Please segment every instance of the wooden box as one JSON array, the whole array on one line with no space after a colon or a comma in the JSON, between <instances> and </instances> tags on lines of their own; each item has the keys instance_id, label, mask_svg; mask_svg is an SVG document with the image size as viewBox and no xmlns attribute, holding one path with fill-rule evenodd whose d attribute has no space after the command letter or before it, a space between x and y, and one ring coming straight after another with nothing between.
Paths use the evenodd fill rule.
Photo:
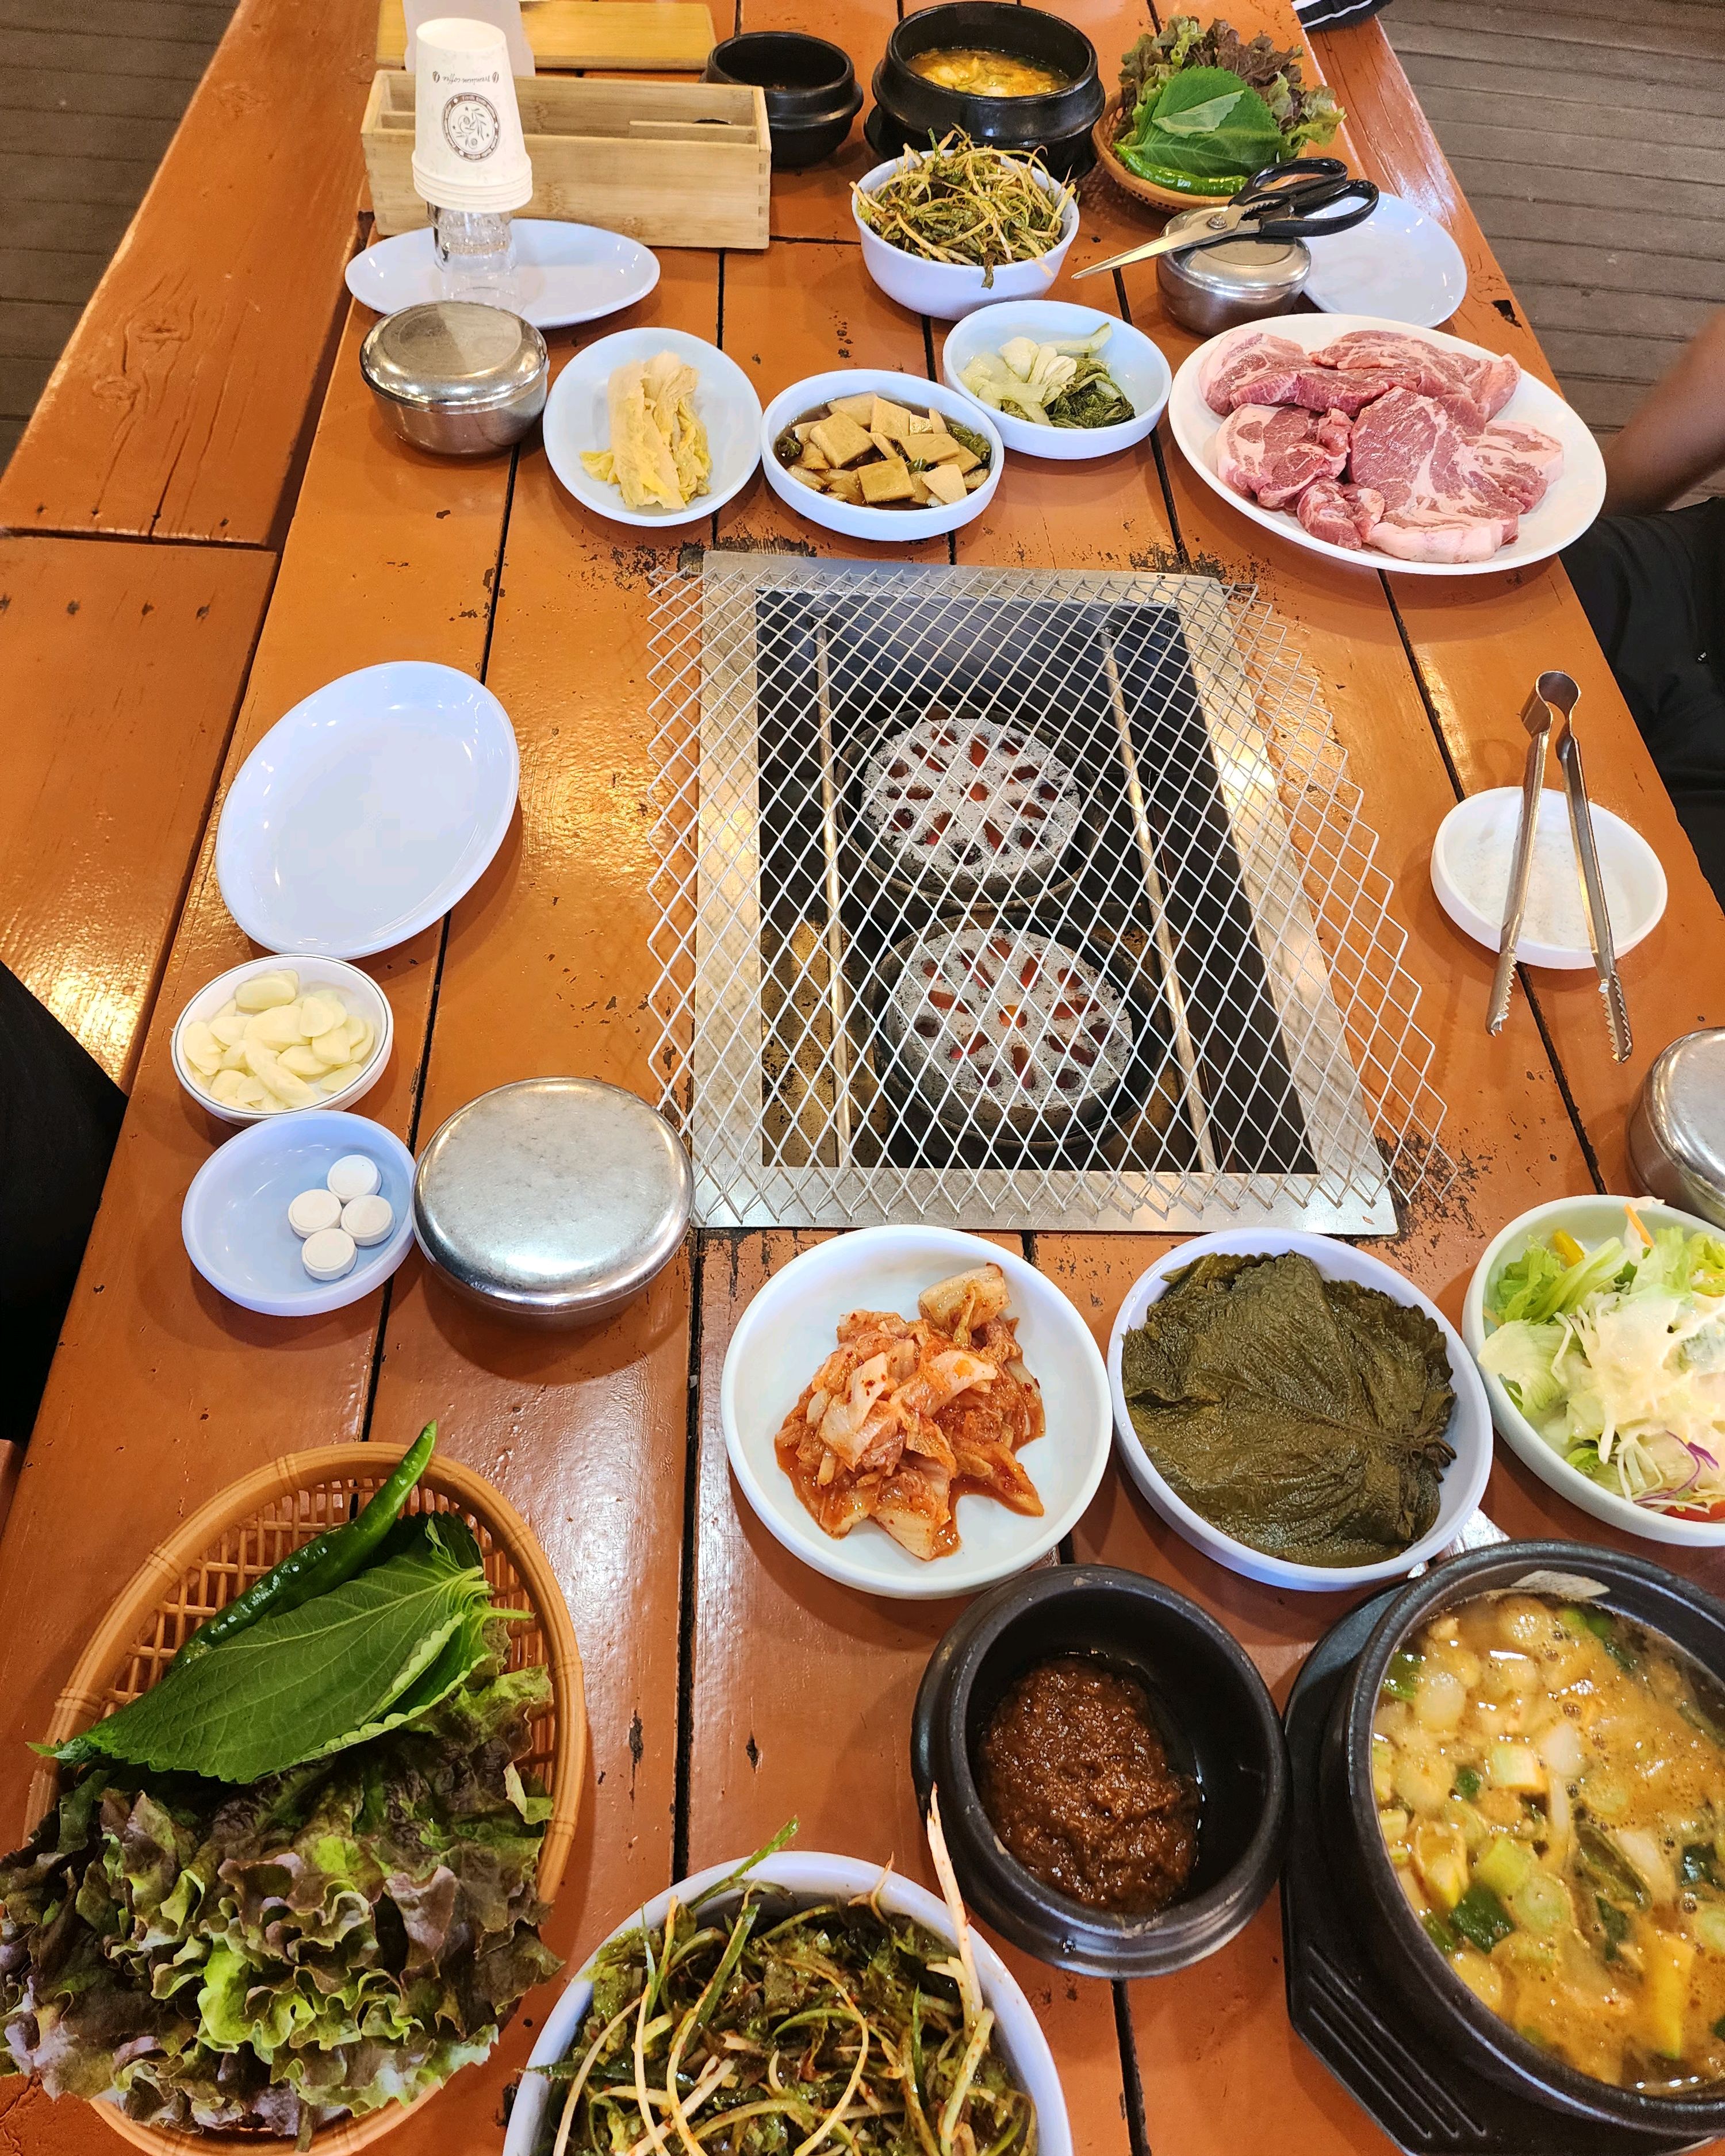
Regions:
<instances>
[{"instance_id":1,"label":"wooden box","mask_svg":"<svg viewBox=\"0 0 1725 2156\"><path fill-rule=\"evenodd\" d=\"M759 88L705 83L620 81L542 76L515 84L526 147L532 162L535 192L520 215L583 223L622 233L649 245L761 249L768 243L771 148L763 93ZM387 237L427 224L429 211L413 188L415 80L402 71L377 73L361 130L377 233Z\"/></svg>"}]
</instances>

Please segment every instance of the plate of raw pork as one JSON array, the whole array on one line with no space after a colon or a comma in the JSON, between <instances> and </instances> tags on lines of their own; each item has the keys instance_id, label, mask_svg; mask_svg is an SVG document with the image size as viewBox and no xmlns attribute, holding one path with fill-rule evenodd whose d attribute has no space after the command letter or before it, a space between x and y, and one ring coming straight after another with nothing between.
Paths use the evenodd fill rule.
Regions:
<instances>
[{"instance_id":1,"label":"plate of raw pork","mask_svg":"<svg viewBox=\"0 0 1725 2156\"><path fill-rule=\"evenodd\" d=\"M1604 496L1604 463L1588 428L1557 393L1507 359L1443 333L1364 316L1309 314L1239 326L1200 346L1177 372L1168 410L1178 446L1202 477L1254 521L1315 552L1407 573L1455 577L1517 567L1553 556L1591 525Z\"/></svg>"}]
</instances>

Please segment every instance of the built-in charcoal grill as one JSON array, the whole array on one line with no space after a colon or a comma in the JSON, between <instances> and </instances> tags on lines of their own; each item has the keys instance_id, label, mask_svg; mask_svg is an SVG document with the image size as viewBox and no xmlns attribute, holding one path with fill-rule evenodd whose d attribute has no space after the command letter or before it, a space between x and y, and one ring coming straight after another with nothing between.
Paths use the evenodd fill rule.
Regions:
<instances>
[{"instance_id":1,"label":"built-in charcoal grill","mask_svg":"<svg viewBox=\"0 0 1725 2156\"><path fill-rule=\"evenodd\" d=\"M776 557L709 554L660 586L655 642L665 785L660 930L663 1098L691 1143L701 1214L711 1224L830 1224L937 1219L1006 1228L1221 1226L1270 1219L1360 1232L1394 1227L1393 1178L1429 1168L1440 1108L1424 1085L1430 1045L1411 1024L1414 997L1340 750L1281 627L1252 595L1199 578L853 567Z\"/></svg>"}]
</instances>

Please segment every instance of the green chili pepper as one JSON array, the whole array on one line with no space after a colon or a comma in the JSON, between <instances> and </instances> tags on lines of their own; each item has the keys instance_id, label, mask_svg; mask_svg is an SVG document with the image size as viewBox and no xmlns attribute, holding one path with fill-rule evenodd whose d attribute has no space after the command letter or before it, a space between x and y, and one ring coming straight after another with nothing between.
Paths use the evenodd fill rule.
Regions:
<instances>
[{"instance_id":1,"label":"green chili pepper","mask_svg":"<svg viewBox=\"0 0 1725 2156\"><path fill-rule=\"evenodd\" d=\"M432 1455L438 1424L429 1424L393 1473L353 1520L324 1532L289 1555L195 1632L177 1650L173 1666L200 1658L266 1615L284 1614L342 1584L362 1568L391 1528Z\"/></svg>"},{"instance_id":2,"label":"green chili pepper","mask_svg":"<svg viewBox=\"0 0 1725 2156\"><path fill-rule=\"evenodd\" d=\"M1454 1784L1455 1795L1470 1803L1478 1796L1481 1784L1481 1779L1478 1770L1470 1766L1464 1766L1457 1773Z\"/></svg>"},{"instance_id":3,"label":"green chili pepper","mask_svg":"<svg viewBox=\"0 0 1725 2156\"><path fill-rule=\"evenodd\" d=\"M1451 1958L1461 1950L1461 1940L1456 1931L1442 1916L1434 1910L1429 1910L1423 1913L1420 1921L1428 1936L1443 1953Z\"/></svg>"},{"instance_id":4,"label":"green chili pepper","mask_svg":"<svg viewBox=\"0 0 1725 2156\"><path fill-rule=\"evenodd\" d=\"M1489 1954L1500 1940L1509 1936L1516 1928L1496 1894L1488 1887L1476 1884L1468 1888L1450 1913L1450 1922L1453 1929L1481 1953Z\"/></svg>"},{"instance_id":5,"label":"green chili pepper","mask_svg":"<svg viewBox=\"0 0 1725 2156\"><path fill-rule=\"evenodd\" d=\"M1423 1656L1400 1649L1391 1656L1381 1688L1384 1692L1402 1701L1410 1702L1416 1697L1420 1671L1423 1661Z\"/></svg>"}]
</instances>

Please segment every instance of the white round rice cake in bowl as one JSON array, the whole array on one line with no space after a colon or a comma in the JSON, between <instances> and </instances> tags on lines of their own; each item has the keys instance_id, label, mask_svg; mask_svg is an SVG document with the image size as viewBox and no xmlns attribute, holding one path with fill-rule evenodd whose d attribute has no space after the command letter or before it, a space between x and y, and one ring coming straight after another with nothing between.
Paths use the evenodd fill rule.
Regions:
<instances>
[{"instance_id":1,"label":"white round rice cake in bowl","mask_svg":"<svg viewBox=\"0 0 1725 2156\"><path fill-rule=\"evenodd\" d=\"M1055 938L1026 930L973 923L935 928L894 948L899 968L883 998L880 1019L899 1077L923 1098L947 1130L993 1132L1005 1125L1023 1137L1058 1140L1075 1121L1100 1111L1124 1081L1135 1050L1135 1026L1126 998L1096 963Z\"/></svg>"},{"instance_id":2,"label":"white round rice cake in bowl","mask_svg":"<svg viewBox=\"0 0 1725 2156\"><path fill-rule=\"evenodd\" d=\"M1078 830L1083 801L1076 777L1048 746L1026 727L954 713L936 703L923 719L886 739L865 766L860 795L861 819L870 839L908 882L927 879L957 893L1040 888L1054 878Z\"/></svg>"}]
</instances>

